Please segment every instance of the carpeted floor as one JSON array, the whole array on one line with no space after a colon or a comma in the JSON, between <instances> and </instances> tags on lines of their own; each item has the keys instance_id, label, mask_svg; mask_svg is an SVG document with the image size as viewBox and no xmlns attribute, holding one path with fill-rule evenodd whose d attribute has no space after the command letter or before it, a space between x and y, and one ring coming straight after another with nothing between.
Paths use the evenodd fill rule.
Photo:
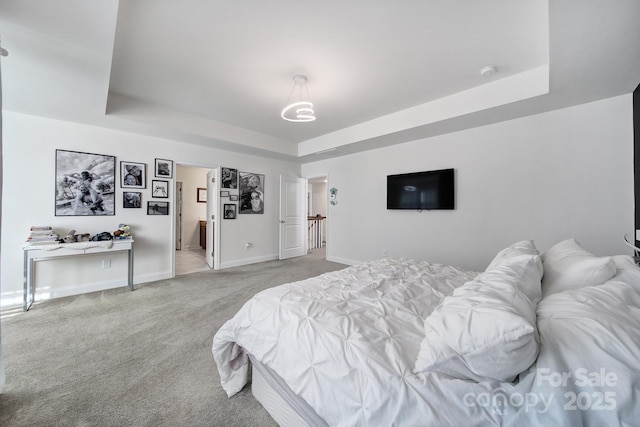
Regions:
<instances>
[{"instance_id":1,"label":"carpeted floor","mask_svg":"<svg viewBox=\"0 0 640 427\"><path fill-rule=\"evenodd\" d=\"M220 387L218 374L211 352L213 334L252 296L263 289L346 267L313 255L281 261L273 261L220 271L199 272L138 286L133 293L123 288L36 303L29 312L3 313L2 338L7 380L4 392L0 397L0 426L271 426L276 425L247 388L230 400Z\"/></svg>"}]
</instances>

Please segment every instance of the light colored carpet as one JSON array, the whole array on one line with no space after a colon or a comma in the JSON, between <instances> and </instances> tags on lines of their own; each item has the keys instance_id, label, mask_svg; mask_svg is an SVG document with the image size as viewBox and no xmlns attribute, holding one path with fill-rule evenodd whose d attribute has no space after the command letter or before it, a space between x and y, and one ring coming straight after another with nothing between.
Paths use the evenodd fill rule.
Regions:
<instances>
[{"instance_id":1,"label":"light colored carpet","mask_svg":"<svg viewBox=\"0 0 640 427\"><path fill-rule=\"evenodd\" d=\"M0 426L274 426L274 422L251 394L249 386L229 400L220 386L218 373L211 352L213 334L252 296L263 289L346 267L326 261L321 257L312 255L282 261L273 261L220 271L199 272L139 286L133 293L124 288L57 299L35 304L29 312L3 316L2 329L7 381L4 394L0 395Z\"/></svg>"}]
</instances>

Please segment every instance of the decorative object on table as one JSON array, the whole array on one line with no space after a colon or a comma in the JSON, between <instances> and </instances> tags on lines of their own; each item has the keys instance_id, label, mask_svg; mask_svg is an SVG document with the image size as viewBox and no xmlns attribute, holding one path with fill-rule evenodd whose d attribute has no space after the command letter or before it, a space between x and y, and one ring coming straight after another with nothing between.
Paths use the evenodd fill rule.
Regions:
<instances>
[{"instance_id":1,"label":"decorative object on table","mask_svg":"<svg viewBox=\"0 0 640 427\"><path fill-rule=\"evenodd\" d=\"M142 192L123 192L123 208L141 208L142 204Z\"/></svg>"},{"instance_id":2,"label":"decorative object on table","mask_svg":"<svg viewBox=\"0 0 640 427\"><path fill-rule=\"evenodd\" d=\"M197 203L206 203L207 201L207 190L206 188L198 187L197 190Z\"/></svg>"},{"instance_id":3,"label":"decorative object on table","mask_svg":"<svg viewBox=\"0 0 640 427\"><path fill-rule=\"evenodd\" d=\"M173 166L173 161L169 160L155 158L155 177L162 178L172 178Z\"/></svg>"},{"instance_id":4,"label":"decorative object on table","mask_svg":"<svg viewBox=\"0 0 640 427\"><path fill-rule=\"evenodd\" d=\"M332 188L329 190L330 198L330 204L334 206L337 205L338 201L337 200L337 195L338 191L336 188Z\"/></svg>"},{"instance_id":5,"label":"decorative object on table","mask_svg":"<svg viewBox=\"0 0 640 427\"><path fill-rule=\"evenodd\" d=\"M221 188L237 189L238 176L237 169L222 167L221 170Z\"/></svg>"},{"instance_id":6,"label":"decorative object on table","mask_svg":"<svg viewBox=\"0 0 640 427\"><path fill-rule=\"evenodd\" d=\"M102 233L98 233L90 238L89 240L92 241L108 241L113 240L113 236L108 232L100 232Z\"/></svg>"},{"instance_id":7,"label":"decorative object on table","mask_svg":"<svg viewBox=\"0 0 640 427\"><path fill-rule=\"evenodd\" d=\"M76 234L75 236L76 230L71 229L63 239L65 243L72 243L77 241Z\"/></svg>"},{"instance_id":8,"label":"decorative object on table","mask_svg":"<svg viewBox=\"0 0 640 427\"><path fill-rule=\"evenodd\" d=\"M257 174L248 172L239 172L239 195L240 201L239 214L264 214L264 184L265 176L261 174Z\"/></svg>"},{"instance_id":9,"label":"decorative object on table","mask_svg":"<svg viewBox=\"0 0 640 427\"><path fill-rule=\"evenodd\" d=\"M119 224L118 229L113 232L113 237L117 240L131 239L132 237L130 229L130 226L125 224Z\"/></svg>"},{"instance_id":10,"label":"decorative object on table","mask_svg":"<svg viewBox=\"0 0 640 427\"><path fill-rule=\"evenodd\" d=\"M169 189L169 185L168 181L160 180L152 180L152 197L157 198L167 198L170 196L168 195Z\"/></svg>"},{"instance_id":11,"label":"decorative object on table","mask_svg":"<svg viewBox=\"0 0 640 427\"><path fill-rule=\"evenodd\" d=\"M48 244L52 244L59 243L60 239L59 234L54 231L51 226L31 226L29 235L27 238L26 242L32 245Z\"/></svg>"},{"instance_id":12,"label":"decorative object on table","mask_svg":"<svg viewBox=\"0 0 640 427\"><path fill-rule=\"evenodd\" d=\"M147 204L147 215L169 215L169 202L149 201Z\"/></svg>"},{"instance_id":13,"label":"decorative object on table","mask_svg":"<svg viewBox=\"0 0 640 427\"><path fill-rule=\"evenodd\" d=\"M121 188L137 188L141 189L146 188L146 164L123 161L120 162L121 184L120 182Z\"/></svg>"},{"instance_id":14,"label":"decorative object on table","mask_svg":"<svg viewBox=\"0 0 640 427\"><path fill-rule=\"evenodd\" d=\"M56 149L56 195L55 216L81 216L104 215L115 215L115 156L71 151Z\"/></svg>"},{"instance_id":15,"label":"decorative object on table","mask_svg":"<svg viewBox=\"0 0 640 427\"><path fill-rule=\"evenodd\" d=\"M224 204L223 217L225 219L236 219L237 205L235 204Z\"/></svg>"}]
</instances>

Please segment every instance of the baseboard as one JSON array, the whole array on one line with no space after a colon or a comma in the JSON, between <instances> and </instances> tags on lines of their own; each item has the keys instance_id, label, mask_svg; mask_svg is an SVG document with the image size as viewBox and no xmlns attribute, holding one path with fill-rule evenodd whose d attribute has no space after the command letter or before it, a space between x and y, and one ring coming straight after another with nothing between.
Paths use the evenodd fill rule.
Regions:
<instances>
[{"instance_id":1,"label":"baseboard","mask_svg":"<svg viewBox=\"0 0 640 427\"><path fill-rule=\"evenodd\" d=\"M50 287L40 288L36 287L35 294L35 301L38 302L59 298L82 294L86 293L102 291L110 289L119 288L128 286L127 279L107 282L101 282L62 288L48 288ZM0 295L2 303L2 307L9 307L18 306L23 304L23 293L15 292Z\"/></svg>"},{"instance_id":2,"label":"baseboard","mask_svg":"<svg viewBox=\"0 0 640 427\"><path fill-rule=\"evenodd\" d=\"M96 282L89 284L78 285L62 288L39 288L36 285L35 294L35 301L39 302L51 299L96 292L128 286L127 279L120 279L115 281L103 282ZM2 308L9 308L23 305L23 293L18 291L14 291L0 294L0 302ZM168 279L172 278L170 271L169 272L157 273L134 277L134 285Z\"/></svg>"},{"instance_id":3,"label":"baseboard","mask_svg":"<svg viewBox=\"0 0 640 427\"><path fill-rule=\"evenodd\" d=\"M258 257L250 258L220 262L220 269L236 267L258 263L263 262L270 261L278 259L278 254L268 255Z\"/></svg>"},{"instance_id":4,"label":"baseboard","mask_svg":"<svg viewBox=\"0 0 640 427\"><path fill-rule=\"evenodd\" d=\"M363 263L363 261L355 260L344 258L332 256L327 256L326 259L327 261L339 263L349 265L354 265Z\"/></svg>"}]
</instances>

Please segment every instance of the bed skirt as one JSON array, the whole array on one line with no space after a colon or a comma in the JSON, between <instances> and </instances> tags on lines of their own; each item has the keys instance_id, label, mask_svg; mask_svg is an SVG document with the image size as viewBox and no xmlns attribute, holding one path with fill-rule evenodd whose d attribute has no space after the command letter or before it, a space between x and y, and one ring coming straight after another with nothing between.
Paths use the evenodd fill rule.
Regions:
<instances>
[{"instance_id":1,"label":"bed skirt","mask_svg":"<svg viewBox=\"0 0 640 427\"><path fill-rule=\"evenodd\" d=\"M267 367L261 364L250 356L252 367L252 394L256 399L267 411L280 427L328 427L327 423L300 397L293 392L278 375Z\"/></svg>"}]
</instances>

